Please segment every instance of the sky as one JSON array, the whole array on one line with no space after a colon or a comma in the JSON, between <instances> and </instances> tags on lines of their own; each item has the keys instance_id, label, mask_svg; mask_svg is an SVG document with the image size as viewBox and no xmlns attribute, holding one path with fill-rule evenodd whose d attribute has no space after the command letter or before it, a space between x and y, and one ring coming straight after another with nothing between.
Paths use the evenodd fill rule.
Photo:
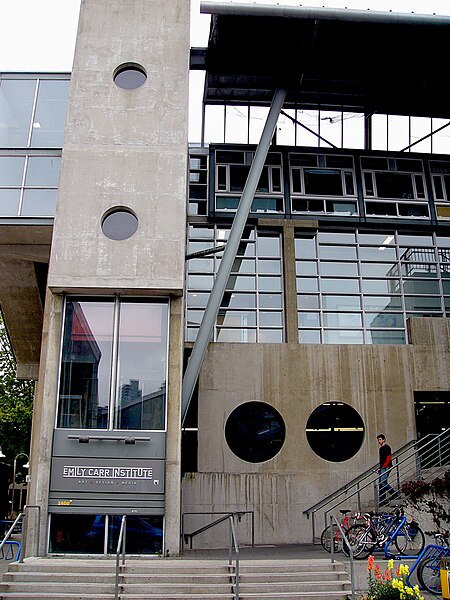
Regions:
<instances>
[{"instance_id":1,"label":"sky","mask_svg":"<svg viewBox=\"0 0 450 600\"><path fill-rule=\"evenodd\" d=\"M71 71L80 4L80 0L0 0L0 71ZM450 15L450 0L301 0L257 0L262 4L269 4L314 6L339 7L392 11L397 12L414 12L424 14L436 13ZM191 0L192 11L191 34L191 46L206 46L209 23L209 16L199 14L200 0ZM250 0L222 0L237 3L247 2Z\"/></svg>"}]
</instances>

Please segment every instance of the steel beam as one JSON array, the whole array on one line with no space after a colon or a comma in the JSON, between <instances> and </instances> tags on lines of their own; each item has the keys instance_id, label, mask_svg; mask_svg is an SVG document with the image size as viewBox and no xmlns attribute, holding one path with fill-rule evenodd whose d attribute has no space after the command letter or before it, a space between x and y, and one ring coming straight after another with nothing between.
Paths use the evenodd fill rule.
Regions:
<instances>
[{"instance_id":1,"label":"steel beam","mask_svg":"<svg viewBox=\"0 0 450 600\"><path fill-rule=\"evenodd\" d=\"M183 380L182 393L182 422L184 422L203 361L218 312L244 230L273 135L275 130L276 124L286 96L286 89L279 88L275 93L259 143L255 153L243 191L232 225L230 233L211 293L203 316Z\"/></svg>"}]
</instances>

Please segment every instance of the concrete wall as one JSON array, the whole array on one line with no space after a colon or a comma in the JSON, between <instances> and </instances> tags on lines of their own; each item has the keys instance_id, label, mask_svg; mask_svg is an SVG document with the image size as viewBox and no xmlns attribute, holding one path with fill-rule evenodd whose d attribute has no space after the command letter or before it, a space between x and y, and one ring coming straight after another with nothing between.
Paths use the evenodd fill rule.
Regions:
<instances>
[{"instance_id":1,"label":"concrete wall","mask_svg":"<svg viewBox=\"0 0 450 600\"><path fill-rule=\"evenodd\" d=\"M171 297L169 357L166 497L170 499L166 508L166 552L176 555L179 546L180 492L180 400L183 341L183 314L181 297L183 292L186 219L189 42L190 2L184 0L82 0L67 118L59 190L50 259L41 362L33 423L31 480L29 502L41 507L40 553L46 552L49 476L58 384L58 371L63 293L98 294L163 295ZM119 241L106 238L101 229L103 215L115 207L125 207L134 212L140 222L136 233L128 239ZM145 84L134 90L121 89L113 82L113 74L120 65L131 62L141 65L148 76ZM35 521L29 528L28 554L34 554L37 528Z\"/></svg>"},{"instance_id":2,"label":"concrete wall","mask_svg":"<svg viewBox=\"0 0 450 600\"><path fill-rule=\"evenodd\" d=\"M189 3L185 0L96 0L82 2L66 126L61 174L48 283L53 291L76 291L133 290L181 293L183 288L187 151L189 40ZM137 232L129 240L113 241L104 236L101 229L102 215L115 206L124 206L134 211L140 221ZM113 82L113 73L118 66L130 62L141 64L148 76L146 83L136 90L123 90Z\"/></svg>"},{"instance_id":3,"label":"concrete wall","mask_svg":"<svg viewBox=\"0 0 450 600\"><path fill-rule=\"evenodd\" d=\"M384 432L394 450L415 437L414 390L450 390L450 332L448 319L417 319L410 323L411 345L344 346L284 344L277 345L225 344L210 344L199 382L199 424L198 473L190 474L183 480L183 511L214 511L247 510L255 511L255 538L257 543L294 543L311 541L311 524L301 512L378 461L377 433ZM267 402L281 413L286 425L286 438L283 448L271 461L255 464L242 461L230 451L224 436L225 422L231 411L240 404L252 400ZM318 457L311 449L306 438L305 428L308 417L319 404L332 401L343 402L355 408L365 423L365 436L361 448L353 458L343 462L329 462ZM241 539L250 540L249 520L246 516L241 527ZM214 545L215 539L206 537L195 539L195 544ZM187 529L198 527L198 519L191 517Z\"/></svg>"}]
</instances>

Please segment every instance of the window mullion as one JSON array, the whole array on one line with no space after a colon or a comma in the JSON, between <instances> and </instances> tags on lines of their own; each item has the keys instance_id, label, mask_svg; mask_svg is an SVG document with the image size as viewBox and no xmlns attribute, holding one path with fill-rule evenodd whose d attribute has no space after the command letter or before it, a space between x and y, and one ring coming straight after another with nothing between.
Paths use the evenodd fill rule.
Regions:
<instances>
[{"instance_id":1,"label":"window mullion","mask_svg":"<svg viewBox=\"0 0 450 600\"><path fill-rule=\"evenodd\" d=\"M111 370L110 389L109 414L108 430L112 430L117 426L116 409L117 374L118 372L118 355L119 333L119 326L120 322L119 311L120 301L118 296L116 294L114 308L113 335Z\"/></svg>"}]
</instances>

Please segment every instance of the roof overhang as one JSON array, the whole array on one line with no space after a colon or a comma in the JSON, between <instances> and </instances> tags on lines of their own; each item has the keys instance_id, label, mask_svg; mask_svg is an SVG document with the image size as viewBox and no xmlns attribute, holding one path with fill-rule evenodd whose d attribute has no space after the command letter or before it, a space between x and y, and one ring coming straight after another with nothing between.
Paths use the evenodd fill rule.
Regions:
<instances>
[{"instance_id":1,"label":"roof overhang","mask_svg":"<svg viewBox=\"0 0 450 600\"><path fill-rule=\"evenodd\" d=\"M204 101L209 104L221 103L269 105L277 86L287 86L288 92L285 107L324 110L450 118L450 105L443 91L450 34L450 17L361 10L295 7L275 5L241 4L202 1L201 11L212 15L210 35L203 62L202 51L193 49L197 63L192 68L205 67L206 75Z\"/></svg>"}]
</instances>

